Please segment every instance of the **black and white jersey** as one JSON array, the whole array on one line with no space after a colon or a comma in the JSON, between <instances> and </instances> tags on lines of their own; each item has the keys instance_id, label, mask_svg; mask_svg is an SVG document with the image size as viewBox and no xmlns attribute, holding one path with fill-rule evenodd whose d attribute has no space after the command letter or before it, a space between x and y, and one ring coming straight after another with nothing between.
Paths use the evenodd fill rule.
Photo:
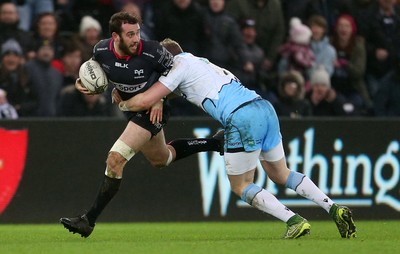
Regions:
<instances>
[{"instance_id":1,"label":"black and white jersey","mask_svg":"<svg viewBox=\"0 0 400 254\"><path fill-rule=\"evenodd\" d=\"M138 55L120 57L114 48L113 39L109 37L109 39L102 40L94 47L93 54L93 59L97 61L105 72L109 81L119 92L123 100L127 100L137 94L143 92L149 88L153 83L157 81L159 76L167 73L172 66L173 56L163 47L156 41L151 41L141 40L139 46Z\"/></svg>"}]
</instances>

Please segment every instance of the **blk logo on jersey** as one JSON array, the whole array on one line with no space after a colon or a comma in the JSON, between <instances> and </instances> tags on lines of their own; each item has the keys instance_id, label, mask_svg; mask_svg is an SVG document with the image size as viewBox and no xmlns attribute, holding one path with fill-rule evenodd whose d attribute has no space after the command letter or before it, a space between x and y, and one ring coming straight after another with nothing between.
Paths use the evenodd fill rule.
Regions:
<instances>
[{"instance_id":1,"label":"blk logo on jersey","mask_svg":"<svg viewBox=\"0 0 400 254\"><path fill-rule=\"evenodd\" d=\"M115 62L115 66L119 68L122 68L129 69L128 66L128 64L127 63L123 63Z\"/></svg>"},{"instance_id":2,"label":"blk logo on jersey","mask_svg":"<svg viewBox=\"0 0 400 254\"><path fill-rule=\"evenodd\" d=\"M24 169L27 150L28 138L28 130L8 130L0 128L0 215L4 211L12 199L19 185Z\"/></svg>"}]
</instances>

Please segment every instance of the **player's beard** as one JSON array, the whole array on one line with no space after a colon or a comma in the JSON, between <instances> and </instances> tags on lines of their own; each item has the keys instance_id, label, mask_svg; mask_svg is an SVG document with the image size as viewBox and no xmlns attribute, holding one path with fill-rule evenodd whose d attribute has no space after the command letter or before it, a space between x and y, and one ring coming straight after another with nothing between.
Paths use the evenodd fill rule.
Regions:
<instances>
[{"instance_id":1,"label":"player's beard","mask_svg":"<svg viewBox=\"0 0 400 254\"><path fill-rule=\"evenodd\" d=\"M138 51L138 44L140 43L134 43L135 47L136 46L134 50L132 51L127 43L126 44L124 40L121 36L120 41L119 48L125 56L126 55L136 55Z\"/></svg>"}]
</instances>

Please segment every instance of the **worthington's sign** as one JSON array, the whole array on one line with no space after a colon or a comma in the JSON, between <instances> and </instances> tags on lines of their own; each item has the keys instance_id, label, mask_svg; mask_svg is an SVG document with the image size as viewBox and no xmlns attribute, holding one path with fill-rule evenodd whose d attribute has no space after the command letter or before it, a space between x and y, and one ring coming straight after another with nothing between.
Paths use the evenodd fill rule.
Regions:
<instances>
[{"instance_id":1,"label":"worthington's sign","mask_svg":"<svg viewBox=\"0 0 400 254\"><path fill-rule=\"evenodd\" d=\"M373 155L366 153L356 153L344 152L346 145L355 146L339 136L334 138L331 147L324 147L325 152L330 150L330 154L325 154L315 149L316 136L314 128L307 128L302 136L286 141L286 155L288 166L291 170L301 172L310 177L319 187L325 193L338 203L355 207L359 206L366 207L379 204L386 205L400 212L399 187L400 166L399 157L399 149L400 143L398 139L390 140L375 160ZM198 153L203 211L204 216L209 216L215 194L218 190L221 217L229 213L228 208L231 192L229 182L226 175L223 157L216 153ZM257 168L255 183L277 196L285 205L302 207L317 206L312 202L299 196L294 191L287 189L282 191L265 175L260 163ZM195 128L193 132L196 137L204 137L210 135L211 130L207 128ZM239 199L236 203L237 207L250 207Z\"/></svg>"}]
</instances>

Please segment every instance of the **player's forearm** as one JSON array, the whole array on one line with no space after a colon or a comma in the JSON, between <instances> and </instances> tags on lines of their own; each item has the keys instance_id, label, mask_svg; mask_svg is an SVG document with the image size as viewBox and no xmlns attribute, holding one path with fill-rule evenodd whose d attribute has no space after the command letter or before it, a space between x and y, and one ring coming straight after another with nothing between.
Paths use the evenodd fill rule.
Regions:
<instances>
[{"instance_id":1,"label":"player's forearm","mask_svg":"<svg viewBox=\"0 0 400 254\"><path fill-rule=\"evenodd\" d=\"M157 100L150 98L146 97L144 93L142 93L133 97L128 100L119 102L119 106L120 110L125 111L142 111L150 108L151 107L160 100L158 98Z\"/></svg>"},{"instance_id":2,"label":"player's forearm","mask_svg":"<svg viewBox=\"0 0 400 254\"><path fill-rule=\"evenodd\" d=\"M144 96L141 94L139 94L135 96L129 99L130 100L122 101L119 104L119 106L120 110L125 111L142 111L147 109L150 108L151 105L147 105L142 98Z\"/></svg>"},{"instance_id":3,"label":"player's forearm","mask_svg":"<svg viewBox=\"0 0 400 254\"><path fill-rule=\"evenodd\" d=\"M125 111L142 111L148 109L161 100L167 95L171 92L171 91L160 82L158 81L150 88L145 92L136 95L128 100L120 102L119 105L120 110Z\"/></svg>"}]
</instances>

